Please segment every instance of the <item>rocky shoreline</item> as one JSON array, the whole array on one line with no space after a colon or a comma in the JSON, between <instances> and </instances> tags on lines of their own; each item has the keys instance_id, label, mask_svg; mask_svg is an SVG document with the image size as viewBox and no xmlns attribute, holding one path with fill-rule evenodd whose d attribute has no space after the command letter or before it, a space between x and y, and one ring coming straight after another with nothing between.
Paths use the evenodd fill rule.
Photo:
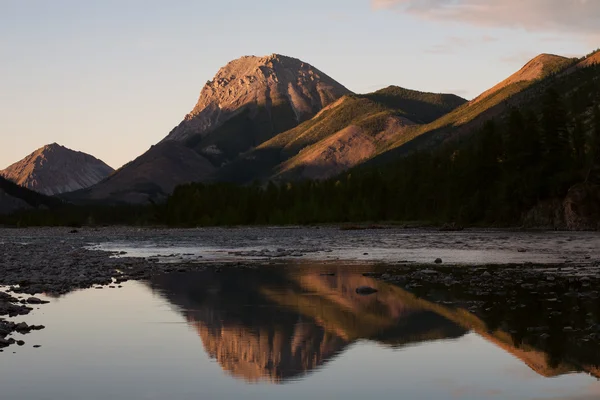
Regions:
<instances>
[{"instance_id":1,"label":"rocky shoreline","mask_svg":"<svg viewBox=\"0 0 600 400\"><path fill-rule=\"evenodd\" d=\"M87 249L89 238L96 236L100 238L106 236L107 231L85 231L86 238L80 240L79 231L68 229L29 229L27 230L4 230L0 236L0 350L14 344L21 345L25 344L8 337L14 333L26 334L34 330L44 329L43 326L29 325L5 320L4 317L16 317L29 314L33 310L32 305L41 305L49 302L32 296L42 293L50 298L60 296L76 290L92 288L119 288L120 284L129 280L144 280L158 274L175 272L182 267L176 263L163 264L142 258L125 257L118 253ZM205 267L197 264L185 266L188 271ZM131 231L124 228L123 232Z\"/></svg>"},{"instance_id":2,"label":"rocky shoreline","mask_svg":"<svg viewBox=\"0 0 600 400\"><path fill-rule=\"evenodd\" d=\"M592 368L598 377L600 361L600 265L595 262L588 265L491 265L474 268L447 266L406 266L398 267L382 266L378 271L367 275L398 286L420 298L462 312L464 320L474 329L492 334L499 331L508 332L516 345L541 349L550 357L549 363L567 360L573 364L587 366L584 370Z\"/></svg>"}]
</instances>

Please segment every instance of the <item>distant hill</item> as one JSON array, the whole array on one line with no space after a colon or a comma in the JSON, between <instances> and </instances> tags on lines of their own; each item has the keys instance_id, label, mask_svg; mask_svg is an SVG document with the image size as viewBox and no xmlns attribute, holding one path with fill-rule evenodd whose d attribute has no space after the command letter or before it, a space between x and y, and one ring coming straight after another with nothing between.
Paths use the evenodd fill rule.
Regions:
<instances>
[{"instance_id":1,"label":"distant hill","mask_svg":"<svg viewBox=\"0 0 600 400\"><path fill-rule=\"evenodd\" d=\"M48 195L54 195L90 187L108 176L114 171L110 166L90 155L84 153L71 150L63 146L53 143L37 150L20 161L1 171L0 176L12 181L23 187Z\"/></svg>"}]
</instances>

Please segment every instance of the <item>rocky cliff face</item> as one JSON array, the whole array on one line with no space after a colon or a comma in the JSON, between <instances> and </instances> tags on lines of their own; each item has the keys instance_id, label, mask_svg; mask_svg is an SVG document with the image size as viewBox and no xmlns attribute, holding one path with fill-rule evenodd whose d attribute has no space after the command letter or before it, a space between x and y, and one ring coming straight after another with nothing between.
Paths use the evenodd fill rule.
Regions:
<instances>
[{"instance_id":1,"label":"rocky cliff face","mask_svg":"<svg viewBox=\"0 0 600 400\"><path fill-rule=\"evenodd\" d=\"M107 177L113 172L112 168L103 162L90 155L72 150L54 143L40 148L22 160L1 171L0 175L26 188L48 195L54 195L90 187Z\"/></svg>"},{"instance_id":2,"label":"rocky cliff face","mask_svg":"<svg viewBox=\"0 0 600 400\"><path fill-rule=\"evenodd\" d=\"M293 121L286 121L297 124L313 116L324 107L333 102L350 91L314 67L297 59L276 54L263 57L247 56L233 61L221 68L213 80L208 82L202 90L197 104L181 123L164 139L184 141L196 135L202 136L224 124L246 108L252 113L257 113L259 108L264 108L270 115L277 107L293 111ZM271 124L275 125L279 122L271 115Z\"/></svg>"}]
</instances>

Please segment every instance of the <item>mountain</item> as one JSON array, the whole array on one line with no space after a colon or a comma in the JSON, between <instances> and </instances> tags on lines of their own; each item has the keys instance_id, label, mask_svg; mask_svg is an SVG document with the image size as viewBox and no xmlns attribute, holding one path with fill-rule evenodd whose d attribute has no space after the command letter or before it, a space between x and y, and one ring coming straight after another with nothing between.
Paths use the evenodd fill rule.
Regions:
<instances>
[{"instance_id":1,"label":"mountain","mask_svg":"<svg viewBox=\"0 0 600 400\"><path fill-rule=\"evenodd\" d=\"M409 152L419 148L433 148L450 138L458 137L479 127L484 121L497 115L506 109L507 102L533 85L575 64L576 60L549 54L543 54L533 59L517 72L469 102L455 95L425 93L392 86L367 95L348 95L325 109L314 118L291 130L279 134L218 171L215 180L221 180L247 183L256 179L282 181L305 179L326 179L358 165L390 162Z\"/></svg>"},{"instance_id":2,"label":"mountain","mask_svg":"<svg viewBox=\"0 0 600 400\"><path fill-rule=\"evenodd\" d=\"M159 201L165 198L176 186L191 182L199 182L207 179L216 168L207 159L188 147L176 141L167 141L154 146L141 156L121 168L109 177L90 188L67 194L62 196L69 200L90 202L111 200L111 202L128 203L144 203L150 201Z\"/></svg>"},{"instance_id":3,"label":"mountain","mask_svg":"<svg viewBox=\"0 0 600 400\"><path fill-rule=\"evenodd\" d=\"M417 150L432 150L449 143L466 139L492 118L504 118L513 107L531 105L538 108L545 90L557 80L566 79L572 86L591 81L587 77L579 81L573 79L595 64L599 54L595 53L579 60L544 53L533 59L517 72L469 102L455 95L427 93L391 86L373 93L362 95L353 94L314 68L298 60L278 55L263 57L244 57L228 64L203 88L197 105L169 135L149 152L121 169L109 179L83 193L87 199L135 202L165 199L177 185L192 182L230 182L246 184L257 181L284 182L307 179L321 180L333 177L356 166L375 166L393 162ZM571 91L567 85L556 88L561 93ZM170 152L178 153L177 157L169 156Z\"/></svg>"},{"instance_id":4,"label":"mountain","mask_svg":"<svg viewBox=\"0 0 600 400\"><path fill-rule=\"evenodd\" d=\"M48 195L54 195L89 187L97 183L111 174L114 170L103 162L90 155L80 152L74 151L54 143L37 150L20 161L1 171L0 176L10 180L26 188Z\"/></svg>"},{"instance_id":5,"label":"mountain","mask_svg":"<svg viewBox=\"0 0 600 400\"><path fill-rule=\"evenodd\" d=\"M48 208L60 205L61 204L60 200L40 194L20 186L4 178L0 177L0 215L10 214L17 211L34 209L35 208Z\"/></svg>"},{"instance_id":6,"label":"mountain","mask_svg":"<svg viewBox=\"0 0 600 400\"><path fill-rule=\"evenodd\" d=\"M291 123L288 119L291 113L296 123L309 119L321 109L350 91L314 67L297 59L276 54L264 57L247 56L230 62L218 72L212 81L207 82L195 107L175 129L164 139L184 141L198 135L203 136L228 122L245 110L254 115L265 113L271 125L260 128L267 130L279 130L278 123L290 127Z\"/></svg>"},{"instance_id":7,"label":"mountain","mask_svg":"<svg viewBox=\"0 0 600 400\"><path fill-rule=\"evenodd\" d=\"M336 175L374 156L393 139L412 127L433 121L465 103L467 101L455 95L427 93L391 86L373 93L364 95L347 95L324 109L312 119L267 141L217 172L216 180L240 182L250 182L256 179L292 180L297 179L321 179Z\"/></svg>"},{"instance_id":8,"label":"mountain","mask_svg":"<svg viewBox=\"0 0 600 400\"><path fill-rule=\"evenodd\" d=\"M169 199L164 219L168 224L185 226L231 224L298 224L388 221L428 221L434 223L482 224L496 226L522 226L580 230L600 230L600 64L591 61L599 57L595 54L579 60L547 55L539 56L499 85L430 123L419 124L409 119L411 114L373 102L369 96L345 96L309 121L268 141L216 172L220 180L231 180L245 170L247 174L241 182L248 183L257 178L291 184L242 187L234 185L191 185L179 188ZM345 174L338 174L354 164L359 165ZM304 178L312 178L304 182L289 182ZM396 126L386 129L395 120ZM227 170L229 176L220 175Z\"/></svg>"},{"instance_id":9,"label":"mountain","mask_svg":"<svg viewBox=\"0 0 600 400\"><path fill-rule=\"evenodd\" d=\"M174 130L162 141L137 159L123 167L109 179L87 191L83 191L67 196L75 199L138 202L150 199L160 199L169 194L176 185L188 182L205 181L218 168L234 160L242 153L311 118L325 107L351 92L318 69L300 60L280 55L275 54L265 57L243 57L229 63L218 72L214 79L206 83L194 108Z\"/></svg>"}]
</instances>

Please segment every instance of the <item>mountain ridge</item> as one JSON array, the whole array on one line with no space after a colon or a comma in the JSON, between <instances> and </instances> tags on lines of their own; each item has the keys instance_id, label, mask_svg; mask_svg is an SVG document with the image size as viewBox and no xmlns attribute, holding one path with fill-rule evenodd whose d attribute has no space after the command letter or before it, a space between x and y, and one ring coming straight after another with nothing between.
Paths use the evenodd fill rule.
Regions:
<instances>
[{"instance_id":1,"label":"mountain ridge","mask_svg":"<svg viewBox=\"0 0 600 400\"><path fill-rule=\"evenodd\" d=\"M390 86L368 94L354 94L311 65L294 58L274 54L266 57L247 56L227 63L203 88L197 103L180 124L152 150L155 154L162 148L169 152L167 143L177 146L184 159L195 159L196 170L192 173L185 170L188 163L167 155L170 162L153 172L152 157L144 155L119 170L115 177L102 183L102 195L92 196L95 200L122 198L149 200L158 192L161 198L167 197L176 185L194 182L225 182L244 183L272 180L282 182L306 179L327 179L354 167L387 162L414 150L431 148L474 132L487 120L502 114L507 107L536 96L536 87L551 77L567 73L574 67L595 62L597 54L586 57L588 62L550 54L541 54L528 62L515 73L470 101L449 94L429 93ZM136 181L131 196L126 194L127 184L117 181L124 176ZM299 82L305 82L303 98L294 86ZM327 97L323 95L322 87L333 88ZM143 176L145 183L136 179Z\"/></svg>"},{"instance_id":2,"label":"mountain ridge","mask_svg":"<svg viewBox=\"0 0 600 400\"><path fill-rule=\"evenodd\" d=\"M232 61L220 69L213 79L203 87L198 101L190 113L158 144L120 169L113 176L90 189L71 194L66 197L76 200L141 202L158 200L169 194L176 185L200 181L207 181L215 170L231 162L243 153L310 118L351 91L311 65L295 58L273 54L265 57L247 56ZM153 168L152 161L157 159L163 160Z\"/></svg>"}]
</instances>

